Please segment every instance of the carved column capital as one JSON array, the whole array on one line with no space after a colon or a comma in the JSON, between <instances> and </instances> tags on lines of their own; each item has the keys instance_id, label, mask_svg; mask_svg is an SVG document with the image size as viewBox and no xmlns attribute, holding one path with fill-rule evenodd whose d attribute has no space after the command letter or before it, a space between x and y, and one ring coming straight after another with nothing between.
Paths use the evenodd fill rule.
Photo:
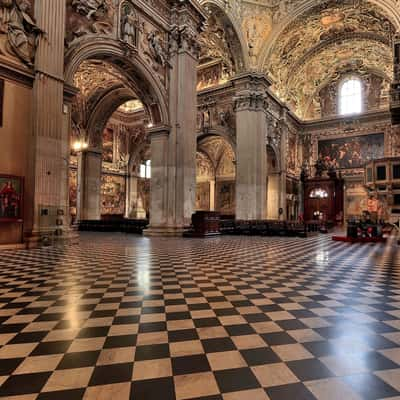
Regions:
<instances>
[{"instance_id":1,"label":"carved column capital","mask_svg":"<svg viewBox=\"0 0 400 400\"><path fill-rule=\"evenodd\" d=\"M151 140L168 138L170 133L171 128L169 126L165 125L158 125L160 126L155 126L147 129L147 134L150 139Z\"/></svg>"},{"instance_id":2,"label":"carved column capital","mask_svg":"<svg viewBox=\"0 0 400 400\"><path fill-rule=\"evenodd\" d=\"M171 15L172 27L170 33L170 41L169 46L171 55L180 51L185 51L192 55L193 57L198 58L200 50L199 35L204 29L204 24L206 20L206 16L201 8L193 0L169 0L172 6Z\"/></svg>"},{"instance_id":3,"label":"carved column capital","mask_svg":"<svg viewBox=\"0 0 400 400\"><path fill-rule=\"evenodd\" d=\"M266 93L262 91L245 90L245 91L240 92L233 98L234 102L234 108L235 112L247 110L254 111L266 111L268 108L268 100L267 102L268 97Z\"/></svg>"}]
</instances>

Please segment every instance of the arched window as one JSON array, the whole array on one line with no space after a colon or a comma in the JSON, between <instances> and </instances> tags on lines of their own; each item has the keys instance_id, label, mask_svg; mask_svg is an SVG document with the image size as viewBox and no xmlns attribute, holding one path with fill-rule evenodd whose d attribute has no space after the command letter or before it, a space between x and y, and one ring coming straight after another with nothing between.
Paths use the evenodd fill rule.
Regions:
<instances>
[{"instance_id":1,"label":"arched window","mask_svg":"<svg viewBox=\"0 0 400 400\"><path fill-rule=\"evenodd\" d=\"M150 179L151 177L151 160L148 160L146 161L140 165L140 177L143 178Z\"/></svg>"},{"instance_id":2,"label":"arched window","mask_svg":"<svg viewBox=\"0 0 400 400\"><path fill-rule=\"evenodd\" d=\"M339 94L339 111L340 115L358 114L362 112L362 87L361 80L355 77L351 77L344 81L340 87Z\"/></svg>"}]
</instances>

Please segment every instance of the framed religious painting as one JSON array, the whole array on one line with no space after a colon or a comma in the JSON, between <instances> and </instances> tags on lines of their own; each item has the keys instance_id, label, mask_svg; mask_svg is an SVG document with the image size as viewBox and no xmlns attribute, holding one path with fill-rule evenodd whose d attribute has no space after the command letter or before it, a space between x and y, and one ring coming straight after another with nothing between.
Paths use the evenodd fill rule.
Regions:
<instances>
[{"instance_id":1,"label":"framed religious painting","mask_svg":"<svg viewBox=\"0 0 400 400\"><path fill-rule=\"evenodd\" d=\"M23 203L24 185L24 181L22 177L15 176L9 175L0 175L0 222L22 222L23 216Z\"/></svg>"}]
</instances>

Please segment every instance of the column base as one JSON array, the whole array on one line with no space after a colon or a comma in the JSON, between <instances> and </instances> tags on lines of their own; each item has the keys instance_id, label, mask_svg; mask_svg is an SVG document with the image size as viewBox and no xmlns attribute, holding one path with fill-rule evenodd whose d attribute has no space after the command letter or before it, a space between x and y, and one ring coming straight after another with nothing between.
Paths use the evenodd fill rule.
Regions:
<instances>
[{"instance_id":1,"label":"column base","mask_svg":"<svg viewBox=\"0 0 400 400\"><path fill-rule=\"evenodd\" d=\"M62 245L70 245L77 244L79 240L79 234L76 226L73 226L63 230L61 235L56 235L54 230L35 230L25 237L24 244L25 248L29 249L34 248L45 246Z\"/></svg>"},{"instance_id":2,"label":"column base","mask_svg":"<svg viewBox=\"0 0 400 400\"><path fill-rule=\"evenodd\" d=\"M183 235L187 230L186 228L180 227L149 227L143 231L143 236L148 237L182 237Z\"/></svg>"}]
</instances>

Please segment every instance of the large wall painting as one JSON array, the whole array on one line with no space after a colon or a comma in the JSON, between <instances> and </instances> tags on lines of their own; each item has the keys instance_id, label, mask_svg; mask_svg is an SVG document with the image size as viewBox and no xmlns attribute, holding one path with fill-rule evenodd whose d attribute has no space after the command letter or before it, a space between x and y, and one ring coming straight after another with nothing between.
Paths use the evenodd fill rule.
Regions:
<instances>
[{"instance_id":1,"label":"large wall painting","mask_svg":"<svg viewBox=\"0 0 400 400\"><path fill-rule=\"evenodd\" d=\"M103 132L103 155L102 157L103 161L112 163L113 161L114 138L114 132L113 130L109 128L105 128Z\"/></svg>"},{"instance_id":2,"label":"large wall painting","mask_svg":"<svg viewBox=\"0 0 400 400\"><path fill-rule=\"evenodd\" d=\"M222 214L231 215L235 214L235 181L223 181L221 182L217 182L217 197L216 195L217 203L217 210Z\"/></svg>"},{"instance_id":3,"label":"large wall painting","mask_svg":"<svg viewBox=\"0 0 400 400\"><path fill-rule=\"evenodd\" d=\"M366 162L384 157L384 133L374 134L342 138L326 140L320 140L318 143L318 153L320 158L328 158L333 161L336 161L338 168L343 169L359 168L363 167Z\"/></svg>"},{"instance_id":4,"label":"large wall painting","mask_svg":"<svg viewBox=\"0 0 400 400\"><path fill-rule=\"evenodd\" d=\"M125 177L123 176L111 175L103 174L101 178L101 215L120 215L125 213L125 195L126 191L125 186Z\"/></svg>"},{"instance_id":5,"label":"large wall painting","mask_svg":"<svg viewBox=\"0 0 400 400\"><path fill-rule=\"evenodd\" d=\"M23 198L23 179L19 177L6 175L0 175L0 222L4 222L9 221L9 222L18 221L22 219L22 212L23 208L22 204Z\"/></svg>"},{"instance_id":6,"label":"large wall painting","mask_svg":"<svg viewBox=\"0 0 400 400\"><path fill-rule=\"evenodd\" d=\"M200 182L202 183L197 183L196 188L196 210L201 211L206 211L210 210L210 183L208 182Z\"/></svg>"}]
</instances>

